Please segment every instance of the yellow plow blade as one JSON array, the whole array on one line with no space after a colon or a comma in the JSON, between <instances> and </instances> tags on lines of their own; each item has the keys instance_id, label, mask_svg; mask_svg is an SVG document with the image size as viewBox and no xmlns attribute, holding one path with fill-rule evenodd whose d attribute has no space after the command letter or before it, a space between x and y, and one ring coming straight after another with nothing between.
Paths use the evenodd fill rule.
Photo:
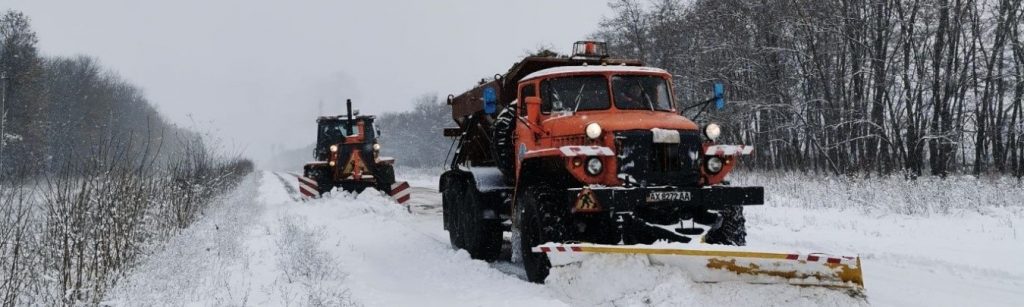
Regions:
<instances>
[{"instance_id":1,"label":"yellow plow blade","mask_svg":"<svg viewBox=\"0 0 1024 307\"><path fill-rule=\"evenodd\" d=\"M603 245L582 243L570 244L548 243L534 247L532 251L546 253L553 266L560 266L582 261L591 256L603 254L621 254L646 256L651 263L684 268L697 282L741 281L751 283L786 283L798 285L848 288L858 293L863 292L864 288L860 257L837 256L819 253L753 251L743 247L702 244L663 243L652 245Z\"/></svg>"}]
</instances>

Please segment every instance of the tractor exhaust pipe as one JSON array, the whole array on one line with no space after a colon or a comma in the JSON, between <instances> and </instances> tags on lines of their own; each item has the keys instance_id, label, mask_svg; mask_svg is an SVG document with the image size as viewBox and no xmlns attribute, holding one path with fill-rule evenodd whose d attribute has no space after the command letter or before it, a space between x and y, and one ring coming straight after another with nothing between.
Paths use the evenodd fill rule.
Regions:
<instances>
[{"instance_id":1,"label":"tractor exhaust pipe","mask_svg":"<svg viewBox=\"0 0 1024 307\"><path fill-rule=\"evenodd\" d=\"M352 104L351 99L347 99L347 117L346 128L349 136L353 134L353 126L352 128L353 119Z\"/></svg>"}]
</instances>

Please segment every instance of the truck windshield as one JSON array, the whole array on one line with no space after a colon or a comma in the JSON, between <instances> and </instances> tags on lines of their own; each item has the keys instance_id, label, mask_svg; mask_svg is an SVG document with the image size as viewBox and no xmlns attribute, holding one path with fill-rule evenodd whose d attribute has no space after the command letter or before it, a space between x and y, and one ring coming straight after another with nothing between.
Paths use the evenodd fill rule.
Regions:
<instances>
[{"instance_id":1,"label":"truck windshield","mask_svg":"<svg viewBox=\"0 0 1024 307\"><path fill-rule=\"evenodd\" d=\"M659 76L629 75L613 76L612 83L613 89L615 93L615 104L618 109L641 109L666 111L671 110L672 106L667 82Z\"/></svg>"},{"instance_id":2,"label":"truck windshield","mask_svg":"<svg viewBox=\"0 0 1024 307\"><path fill-rule=\"evenodd\" d=\"M606 109L610 106L607 79L602 76L573 76L548 79L541 82L541 88L542 102L541 109L543 113L558 112L573 112L577 111Z\"/></svg>"}]
</instances>

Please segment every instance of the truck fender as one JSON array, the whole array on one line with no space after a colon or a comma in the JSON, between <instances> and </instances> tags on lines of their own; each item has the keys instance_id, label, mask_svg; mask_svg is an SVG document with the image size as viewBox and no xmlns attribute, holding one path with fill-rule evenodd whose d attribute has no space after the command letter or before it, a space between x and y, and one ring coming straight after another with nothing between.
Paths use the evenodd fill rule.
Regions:
<instances>
[{"instance_id":1,"label":"truck fender","mask_svg":"<svg viewBox=\"0 0 1024 307\"><path fill-rule=\"evenodd\" d=\"M447 171L441 176L439 184L439 191L444 191L452 180L459 179L468 179L474 184L478 191L485 193L497 191L507 191L513 189L505 183L505 179L503 173L496 167L473 167L461 170L451 170Z\"/></svg>"}]
</instances>

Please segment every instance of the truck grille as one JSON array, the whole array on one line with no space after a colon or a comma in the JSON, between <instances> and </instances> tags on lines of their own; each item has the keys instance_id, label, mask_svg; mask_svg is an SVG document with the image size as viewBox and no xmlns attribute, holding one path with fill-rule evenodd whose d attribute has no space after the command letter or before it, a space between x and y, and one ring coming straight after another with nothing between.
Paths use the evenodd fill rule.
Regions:
<instances>
[{"instance_id":1,"label":"truck grille","mask_svg":"<svg viewBox=\"0 0 1024 307\"><path fill-rule=\"evenodd\" d=\"M653 132L647 130L616 131L615 137L618 171L619 176L625 175L631 177L636 182L642 185L696 186L699 179L699 153L701 146L699 133L692 131L680 131L680 144L653 143Z\"/></svg>"}]
</instances>

